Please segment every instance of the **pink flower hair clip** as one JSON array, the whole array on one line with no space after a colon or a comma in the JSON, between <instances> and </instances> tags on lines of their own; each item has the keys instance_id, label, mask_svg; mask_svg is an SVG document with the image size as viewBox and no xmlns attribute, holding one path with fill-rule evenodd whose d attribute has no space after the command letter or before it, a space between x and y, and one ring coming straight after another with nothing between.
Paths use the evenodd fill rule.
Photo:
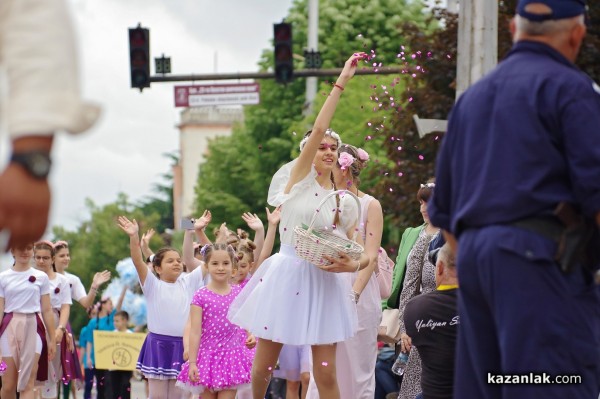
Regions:
<instances>
[{"instance_id":1,"label":"pink flower hair clip","mask_svg":"<svg viewBox=\"0 0 600 399\"><path fill-rule=\"evenodd\" d=\"M340 166L341 170L344 170L351 166L355 159L352 155L346 152L343 152L339 155L338 159L338 163Z\"/></svg>"},{"instance_id":2,"label":"pink flower hair clip","mask_svg":"<svg viewBox=\"0 0 600 399\"><path fill-rule=\"evenodd\" d=\"M357 155L359 159L360 160L364 162L369 160L369 155L366 151L361 148L358 148L357 151Z\"/></svg>"}]
</instances>

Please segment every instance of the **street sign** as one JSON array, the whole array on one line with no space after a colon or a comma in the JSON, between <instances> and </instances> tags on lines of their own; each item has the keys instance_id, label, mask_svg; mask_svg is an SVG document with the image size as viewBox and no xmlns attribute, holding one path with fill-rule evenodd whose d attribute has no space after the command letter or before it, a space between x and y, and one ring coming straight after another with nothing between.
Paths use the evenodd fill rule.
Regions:
<instances>
[{"instance_id":1,"label":"street sign","mask_svg":"<svg viewBox=\"0 0 600 399\"><path fill-rule=\"evenodd\" d=\"M259 103L259 83L238 83L236 84L220 84L198 85L174 86L175 107L181 107L211 106L222 105L247 105Z\"/></svg>"}]
</instances>

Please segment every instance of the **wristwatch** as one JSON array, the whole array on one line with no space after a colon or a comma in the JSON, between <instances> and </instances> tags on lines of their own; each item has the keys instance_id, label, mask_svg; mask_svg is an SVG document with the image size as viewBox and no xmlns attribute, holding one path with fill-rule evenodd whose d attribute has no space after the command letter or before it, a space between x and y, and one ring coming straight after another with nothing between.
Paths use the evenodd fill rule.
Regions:
<instances>
[{"instance_id":1,"label":"wristwatch","mask_svg":"<svg viewBox=\"0 0 600 399\"><path fill-rule=\"evenodd\" d=\"M51 161L49 152L40 150L35 150L26 152L14 153L11 155L10 162L21 166L33 177L41 180L46 179L49 174L52 162Z\"/></svg>"}]
</instances>

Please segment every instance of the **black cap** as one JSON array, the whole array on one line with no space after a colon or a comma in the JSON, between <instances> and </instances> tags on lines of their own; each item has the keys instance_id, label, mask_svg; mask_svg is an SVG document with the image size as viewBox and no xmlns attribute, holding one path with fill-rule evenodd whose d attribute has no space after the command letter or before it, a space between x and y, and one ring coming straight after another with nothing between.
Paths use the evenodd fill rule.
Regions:
<instances>
[{"instance_id":1,"label":"black cap","mask_svg":"<svg viewBox=\"0 0 600 399\"><path fill-rule=\"evenodd\" d=\"M517 7L517 14L531 21L540 22L550 20L556 20L570 18L585 14L586 10L586 0L519 0ZM549 13L533 13L526 11L526 7L532 4L542 4L548 7L552 11Z\"/></svg>"}]
</instances>

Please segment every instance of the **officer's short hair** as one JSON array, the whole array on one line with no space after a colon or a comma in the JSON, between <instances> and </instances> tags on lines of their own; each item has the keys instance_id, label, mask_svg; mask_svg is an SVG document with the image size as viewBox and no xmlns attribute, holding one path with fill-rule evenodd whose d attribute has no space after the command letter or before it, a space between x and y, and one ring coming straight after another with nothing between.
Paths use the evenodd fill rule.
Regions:
<instances>
[{"instance_id":1,"label":"officer's short hair","mask_svg":"<svg viewBox=\"0 0 600 399\"><path fill-rule=\"evenodd\" d=\"M575 17L563 19L541 21L539 22L530 20L519 15L515 15L515 24L518 32L531 36L549 36L572 28L575 23L583 25L585 24L585 15L580 15Z\"/></svg>"}]
</instances>

